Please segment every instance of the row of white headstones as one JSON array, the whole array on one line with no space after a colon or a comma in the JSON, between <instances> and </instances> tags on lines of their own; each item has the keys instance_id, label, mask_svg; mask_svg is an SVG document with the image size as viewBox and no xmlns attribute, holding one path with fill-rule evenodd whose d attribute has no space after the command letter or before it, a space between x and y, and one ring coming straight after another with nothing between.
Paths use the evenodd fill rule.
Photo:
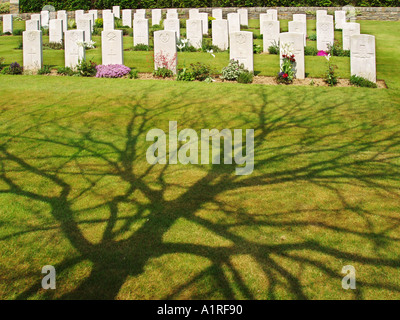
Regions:
<instances>
[{"instance_id":1,"label":"row of white headstones","mask_svg":"<svg viewBox=\"0 0 400 320\"><path fill-rule=\"evenodd\" d=\"M77 10L75 14L77 30L68 30L68 17L66 11L58 11L56 20L47 11L32 15L30 20L26 21L26 30L23 34L24 54L24 69L40 69L43 64L42 41L42 33L39 28L49 26L49 42L60 42L65 41L65 66L75 68L79 62L85 58L85 49L83 44L90 41L94 23L97 18L97 10L92 10L85 14L83 10ZM316 11L317 49L326 51L334 42L334 29L343 29L343 49L351 51L351 74L363 77L376 83L376 70L375 37L371 35L360 34L360 24L346 21L346 11L335 11L335 22L332 15L328 15L326 10ZM264 13L260 14L260 32L263 36L263 47L266 52L271 45L279 42L281 50L280 54L282 63L282 54L289 51L295 55L295 77L300 80L305 78L304 48L306 44L307 30L306 14L294 14L288 26L289 32L280 33L280 24L277 10L271 9ZM222 9L213 9L212 34L212 43L223 51L230 47L230 59L237 60L249 71L253 72L253 32L240 31L241 25L248 26L248 9L239 9L237 13L227 13L227 19L222 19ZM167 9L167 19L163 20L164 30L154 32L154 43L155 69L165 66L165 61L170 60L168 66L175 74L177 70L177 45L180 40L180 24L177 9ZM113 7L113 10L103 10L102 53L102 64L123 64L123 31L114 29L114 17L120 17L119 7ZM123 25L134 28L134 45L140 44L149 45L149 25L144 9L137 10L133 15L133 9L122 10L122 17ZM196 48L201 47L203 34L208 34L208 13L200 13L198 9L190 9L189 18L186 22L186 32L188 43ZM161 9L152 9L152 25L160 24L161 19ZM3 29L9 25L3 16ZM132 23L132 13L134 18Z\"/></svg>"}]
</instances>

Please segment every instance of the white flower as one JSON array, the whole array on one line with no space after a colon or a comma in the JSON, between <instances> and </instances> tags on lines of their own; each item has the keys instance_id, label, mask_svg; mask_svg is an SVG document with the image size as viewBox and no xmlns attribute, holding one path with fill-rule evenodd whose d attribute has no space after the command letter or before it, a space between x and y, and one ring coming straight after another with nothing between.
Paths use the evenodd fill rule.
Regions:
<instances>
[{"instance_id":1,"label":"white flower","mask_svg":"<svg viewBox=\"0 0 400 320\"><path fill-rule=\"evenodd\" d=\"M325 56L325 57L329 63L331 55L329 54Z\"/></svg>"},{"instance_id":2,"label":"white flower","mask_svg":"<svg viewBox=\"0 0 400 320\"><path fill-rule=\"evenodd\" d=\"M211 48L211 50L207 50L207 53L210 53L215 59L215 54L214 56L213 51Z\"/></svg>"}]
</instances>

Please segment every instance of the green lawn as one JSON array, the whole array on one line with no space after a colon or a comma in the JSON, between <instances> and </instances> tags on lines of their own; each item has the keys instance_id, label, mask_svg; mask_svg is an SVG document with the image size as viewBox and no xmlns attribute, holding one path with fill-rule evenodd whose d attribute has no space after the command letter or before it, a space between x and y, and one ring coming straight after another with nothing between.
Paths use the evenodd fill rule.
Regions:
<instances>
[{"instance_id":1,"label":"green lawn","mask_svg":"<svg viewBox=\"0 0 400 320\"><path fill-rule=\"evenodd\" d=\"M400 76L394 71L399 62L400 41L395 41L400 28L400 23L362 21L362 31L377 36L378 78L385 79L390 89L341 88L247 85L224 83L189 83L164 81L33 76L0 76L0 299L163 299L400 299L400 129ZM168 121L176 120L180 129L255 129L255 170L250 176L235 176L236 165L148 165L145 154L151 143L146 141L146 133L153 128L168 130ZM41 287L41 267L52 264L57 269L57 289L45 291ZM342 268L345 264L355 266L357 276L357 290L346 290L341 288ZM10 56L5 48L19 41L13 37L0 37L0 56L5 56L8 63L19 59L20 50ZM267 74L275 69L269 56L263 55L256 58L256 68ZM144 66L145 53L129 52L125 58ZM55 60L44 61L56 65L63 63L59 53L46 51L47 59L53 54ZM208 54L186 53L181 59L202 58ZM307 72L318 73L319 68L308 61ZM222 66L228 59L222 55L214 60Z\"/></svg>"}]
</instances>

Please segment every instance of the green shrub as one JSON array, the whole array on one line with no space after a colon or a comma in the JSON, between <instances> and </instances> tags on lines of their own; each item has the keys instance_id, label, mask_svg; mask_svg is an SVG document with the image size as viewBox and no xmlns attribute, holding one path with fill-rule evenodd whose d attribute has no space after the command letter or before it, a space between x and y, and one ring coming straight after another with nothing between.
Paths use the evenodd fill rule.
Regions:
<instances>
[{"instance_id":1,"label":"green shrub","mask_svg":"<svg viewBox=\"0 0 400 320\"><path fill-rule=\"evenodd\" d=\"M261 51L263 51L261 46L257 44L254 43L253 46L253 53L255 54L259 54L263 52Z\"/></svg>"},{"instance_id":2,"label":"green shrub","mask_svg":"<svg viewBox=\"0 0 400 320\"><path fill-rule=\"evenodd\" d=\"M91 61L82 60L77 66L77 68L76 68L79 74L80 75L84 77L91 77L95 76L97 72L96 68L97 64L95 62Z\"/></svg>"},{"instance_id":3,"label":"green shrub","mask_svg":"<svg viewBox=\"0 0 400 320\"><path fill-rule=\"evenodd\" d=\"M38 71L38 75L46 75L51 73L51 66L47 65L45 65L40 69Z\"/></svg>"},{"instance_id":4,"label":"green shrub","mask_svg":"<svg viewBox=\"0 0 400 320\"><path fill-rule=\"evenodd\" d=\"M60 75L69 76L73 76L77 74L77 72L72 69L68 67L61 67L57 68L57 74Z\"/></svg>"},{"instance_id":5,"label":"green shrub","mask_svg":"<svg viewBox=\"0 0 400 320\"><path fill-rule=\"evenodd\" d=\"M173 77L173 72L170 70L164 67L160 68L157 68L159 69L153 71L153 75L154 77L163 78L168 78Z\"/></svg>"},{"instance_id":6,"label":"green shrub","mask_svg":"<svg viewBox=\"0 0 400 320\"><path fill-rule=\"evenodd\" d=\"M22 40L19 40L18 45L16 48L13 49L17 50L23 50L23 44Z\"/></svg>"},{"instance_id":7,"label":"green shrub","mask_svg":"<svg viewBox=\"0 0 400 320\"><path fill-rule=\"evenodd\" d=\"M134 68L133 67L129 73L129 78L132 79L138 79L139 77L138 73L139 73L137 69Z\"/></svg>"},{"instance_id":8,"label":"green shrub","mask_svg":"<svg viewBox=\"0 0 400 320\"><path fill-rule=\"evenodd\" d=\"M373 82L369 80L362 77L356 76L354 75L350 77L350 83L356 86L361 87L377 88L377 85Z\"/></svg>"},{"instance_id":9,"label":"green shrub","mask_svg":"<svg viewBox=\"0 0 400 320\"><path fill-rule=\"evenodd\" d=\"M217 46L213 45L211 40L207 39L203 39L202 42L201 51L204 52L208 52L212 50L213 53L222 51Z\"/></svg>"},{"instance_id":10,"label":"green shrub","mask_svg":"<svg viewBox=\"0 0 400 320\"><path fill-rule=\"evenodd\" d=\"M178 70L177 75L176 81L194 81L195 79L195 78L192 72L189 71L188 68L184 67L184 68Z\"/></svg>"},{"instance_id":11,"label":"green shrub","mask_svg":"<svg viewBox=\"0 0 400 320\"><path fill-rule=\"evenodd\" d=\"M239 63L238 61L231 59L228 65L228 66L223 68L222 71L221 79L226 80L237 80L240 74L246 71L247 71L244 67L244 65Z\"/></svg>"},{"instance_id":12,"label":"green shrub","mask_svg":"<svg viewBox=\"0 0 400 320\"><path fill-rule=\"evenodd\" d=\"M11 62L10 66L6 67L2 69L1 74L16 75L21 75L23 72L23 67L21 66L16 62L12 63Z\"/></svg>"},{"instance_id":13,"label":"green shrub","mask_svg":"<svg viewBox=\"0 0 400 320\"><path fill-rule=\"evenodd\" d=\"M23 30L21 29L14 29L12 33L14 36L21 36L23 32Z\"/></svg>"},{"instance_id":14,"label":"green shrub","mask_svg":"<svg viewBox=\"0 0 400 320\"><path fill-rule=\"evenodd\" d=\"M99 29L103 28L103 19L101 18L99 18L95 20L94 28L99 28Z\"/></svg>"},{"instance_id":15,"label":"green shrub","mask_svg":"<svg viewBox=\"0 0 400 320\"><path fill-rule=\"evenodd\" d=\"M5 58L1 57L0 58L0 72L4 67L4 65L3 64L5 60Z\"/></svg>"},{"instance_id":16,"label":"green shrub","mask_svg":"<svg viewBox=\"0 0 400 320\"><path fill-rule=\"evenodd\" d=\"M269 45L268 51L271 55L272 54L278 55L280 52L279 42L273 41L272 45L270 47Z\"/></svg>"},{"instance_id":17,"label":"green shrub","mask_svg":"<svg viewBox=\"0 0 400 320\"><path fill-rule=\"evenodd\" d=\"M63 50L64 48L64 42L50 42L48 43L43 43L43 49L46 50Z\"/></svg>"},{"instance_id":18,"label":"green shrub","mask_svg":"<svg viewBox=\"0 0 400 320\"><path fill-rule=\"evenodd\" d=\"M8 2L4 3L0 3L0 14L6 14L10 13L10 3Z\"/></svg>"},{"instance_id":19,"label":"green shrub","mask_svg":"<svg viewBox=\"0 0 400 320\"><path fill-rule=\"evenodd\" d=\"M135 51L151 51L154 49L151 46L143 44L138 44L136 45L132 48L134 52Z\"/></svg>"},{"instance_id":20,"label":"green shrub","mask_svg":"<svg viewBox=\"0 0 400 320\"><path fill-rule=\"evenodd\" d=\"M350 51L348 50L344 50L337 40L336 39L333 45L328 45L328 51L331 55L332 56L346 57L350 57Z\"/></svg>"},{"instance_id":21,"label":"green shrub","mask_svg":"<svg viewBox=\"0 0 400 320\"><path fill-rule=\"evenodd\" d=\"M315 56L318 54L318 50L315 47L307 46L305 47L304 48L304 55L307 56Z\"/></svg>"},{"instance_id":22,"label":"green shrub","mask_svg":"<svg viewBox=\"0 0 400 320\"><path fill-rule=\"evenodd\" d=\"M253 81L253 73L247 71L243 71L245 72L240 73L237 79L238 84L239 83L243 83L246 84L254 82Z\"/></svg>"},{"instance_id":23,"label":"green shrub","mask_svg":"<svg viewBox=\"0 0 400 320\"><path fill-rule=\"evenodd\" d=\"M308 39L311 41L316 41L317 39L317 35L314 33L310 35L309 34Z\"/></svg>"},{"instance_id":24,"label":"green shrub","mask_svg":"<svg viewBox=\"0 0 400 320\"><path fill-rule=\"evenodd\" d=\"M335 75L335 71L337 68L338 67L330 63L329 59L328 61L328 68L325 75L324 81L330 86L334 86L338 83L337 76Z\"/></svg>"},{"instance_id":25,"label":"green shrub","mask_svg":"<svg viewBox=\"0 0 400 320\"><path fill-rule=\"evenodd\" d=\"M193 75L195 79L195 80L202 81L203 81L211 76L212 70L210 66L206 64L199 62L195 63L190 65L190 71Z\"/></svg>"}]
</instances>

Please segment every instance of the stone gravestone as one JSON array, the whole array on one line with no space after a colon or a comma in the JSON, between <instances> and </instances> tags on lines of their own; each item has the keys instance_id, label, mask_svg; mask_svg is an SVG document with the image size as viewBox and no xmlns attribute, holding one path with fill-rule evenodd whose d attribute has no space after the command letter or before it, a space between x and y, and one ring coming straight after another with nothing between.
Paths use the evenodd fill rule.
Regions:
<instances>
[{"instance_id":1,"label":"stone gravestone","mask_svg":"<svg viewBox=\"0 0 400 320\"><path fill-rule=\"evenodd\" d=\"M175 75L177 71L177 51L176 34L174 31L166 30L162 30L154 32L154 43L155 71L159 68L166 67L173 71ZM167 60L167 66L161 62Z\"/></svg>"},{"instance_id":2,"label":"stone gravestone","mask_svg":"<svg viewBox=\"0 0 400 320\"><path fill-rule=\"evenodd\" d=\"M224 19L220 19L216 20L212 20L212 44L216 46L220 49L223 50L227 50L229 45L228 25L228 21Z\"/></svg>"},{"instance_id":3,"label":"stone gravestone","mask_svg":"<svg viewBox=\"0 0 400 320\"><path fill-rule=\"evenodd\" d=\"M278 11L275 9L269 9L268 11L267 9L267 14L272 14L273 21L274 20L278 20Z\"/></svg>"},{"instance_id":4,"label":"stone gravestone","mask_svg":"<svg viewBox=\"0 0 400 320\"><path fill-rule=\"evenodd\" d=\"M146 18L146 9L138 9L137 8L136 13L140 13L143 14L144 18Z\"/></svg>"},{"instance_id":5,"label":"stone gravestone","mask_svg":"<svg viewBox=\"0 0 400 320\"><path fill-rule=\"evenodd\" d=\"M246 9L238 9L237 11L239 15L240 25L247 26L248 26L248 10Z\"/></svg>"},{"instance_id":6,"label":"stone gravestone","mask_svg":"<svg viewBox=\"0 0 400 320\"><path fill-rule=\"evenodd\" d=\"M202 30L203 34L207 35L208 33L208 13L200 13L199 12L197 20L198 19L200 19L202 22Z\"/></svg>"},{"instance_id":7,"label":"stone gravestone","mask_svg":"<svg viewBox=\"0 0 400 320\"><path fill-rule=\"evenodd\" d=\"M68 29L68 17L66 12L64 11L58 11L57 14L57 19L62 20L63 22L63 32L66 32Z\"/></svg>"},{"instance_id":8,"label":"stone gravestone","mask_svg":"<svg viewBox=\"0 0 400 320\"><path fill-rule=\"evenodd\" d=\"M343 26L342 36L343 38L343 49L346 50L350 50L351 43L350 38L351 36L360 34L360 24L356 23L345 23Z\"/></svg>"},{"instance_id":9,"label":"stone gravestone","mask_svg":"<svg viewBox=\"0 0 400 320\"><path fill-rule=\"evenodd\" d=\"M23 31L23 66L24 70L40 70L43 66L43 60L42 37L42 31L36 30L29 31Z\"/></svg>"},{"instance_id":10,"label":"stone gravestone","mask_svg":"<svg viewBox=\"0 0 400 320\"><path fill-rule=\"evenodd\" d=\"M3 15L3 33L9 32L10 33L14 32L13 31L13 15L11 14L5 14L7 15Z\"/></svg>"},{"instance_id":11,"label":"stone gravestone","mask_svg":"<svg viewBox=\"0 0 400 320\"><path fill-rule=\"evenodd\" d=\"M177 15L177 12L178 14L177 9L173 8L171 9L167 9L167 13L176 13Z\"/></svg>"},{"instance_id":12,"label":"stone gravestone","mask_svg":"<svg viewBox=\"0 0 400 320\"><path fill-rule=\"evenodd\" d=\"M87 42L91 41L92 40L91 29L92 31L91 20L92 19L84 18L82 14L79 19L76 21L77 29L79 30L83 30L84 32L84 41Z\"/></svg>"},{"instance_id":13,"label":"stone gravestone","mask_svg":"<svg viewBox=\"0 0 400 320\"><path fill-rule=\"evenodd\" d=\"M50 17L49 11L45 10L40 12L41 16L42 25L44 28L48 28L49 27L49 23Z\"/></svg>"},{"instance_id":14,"label":"stone gravestone","mask_svg":"<svg viewBox=\"0 0 400 320\"><path fill-rule=\"evenodd\" d=\"M327 14L327 10L317 10L316 13L316 19L317 23L318 21L322 16L326 16Z\"/></svg>"},{"instance_id":15,"label":"stone gravestone","mask_svg":"<svg viewBox=\"0 0 400 320\"><path fill-rule=\"evenodd\" d=\"M283 60L282 56L285 52L285 49L288 49L290 53L294 54L296 60L294 69L295 73L295 77L298 79L304 79L305 77L304 49L304 38L302 33L291 33L280 33L280 63L282 64Z\"/></svg>"},{"instance_id":16,"label":"stone gravestone","mask_svg":"<svg viewBox=\"0 0 400 320\"><path fill-rule=\"evenodd\" d=\"M75 21L80 20L81 18L84 14L84 10L76 10L75 13Z\"/></svg>"},{"instance_id":17,"label":"stone gravestone","mask_svg":"<svg viewBox=\"0 0 400 320\"><path fill-rule=\"evenodd\" d=\"M316 23L317 35L317 49L319 50L328 51L330 46L332 46L334 42L334 27L333 22L327 21L323 19L319 19L321 20Z\"/></svg>"},{"instance_id":18,"label":"stone gravestone","mask_svg":"<svg viewBox=\"0 0 400 320\"><path fill-rule=\"evenodd\" d=\"M346 22L346 12L343 10L339 11L335 11L335 28L339 30L341 30Z\"/></svg>"},{"instance_id":19,"label":"stone gravestone","mask_svg":"<svg viewBox=\"0 0 400 320\"><path fill-rule=\"evenodd\" d=\"M268 48L273 45L277 45L279 43L280 25L280 21L265 21L262 26L263 28L262 32L263 36L263 50L264 52L268 52Z\"/></svg>"},{"instance_id":20,"label":"stone gravestone","mask_svg":"<svg viewBox=\"0 0 400 320\"><path fill-rule=\"evenodd\" d=\"M141 20L145 19L145 13L141 12L137 12L133 14L134 20Z\"/></svg>"},{"instance_id":21,"label":"stone gravestone","mask_svg":"<svg viewBox=\"0 0 400 320\"><path fill-rule=\"evenodd\" d=\"M228 26L228 30L229 34L230 34L234 32L239 32L240 30L240 21L239 14L237 13L228 13L227 16Z\"/></svg>"},{"instance_id":22,"label":"stone gravestone","mask_svg":"<svg viewBox=\"0 0 400 320\"><path fill-rule=\"evenodd\" d=\"M195 9L189 9L189 20L196 20L198 19L197 14L199 14L199 9L193 8Z\"/></svg>"},{"instance_id":23,"label":"stone gravestone","mask_svg":"<svg viewBox=\"0 0 400 320\"><path fill-rule=\"evenodd\" d=\"M25 30L28 31L40 30L39 27L39 21L37 20L26 20L25 24L26 26L25 25Z\"/></svg>"},{"instance_id":24,"label":"stone gravestone","mask_svg":"<svg viewBox=\"0 0 400 320\"><path fill-rule=\"evenodd\" d=\"M114 14L111 12L103 12L103 30L106 31L110 30L114 30Z\"/></svg>"},{"instance_id":25,"label":"stone gravestone","mask_svg":"<svg viewBox=\"0 0 400 320\"><path fill-rule=\"evenodd\" d=\"M119 18L121 18L120 13L120 6L113 6L112 9L112 13L114 14L115 18L121 19Z\"/></svg>"},{"instance_id":26,"label":"stone gravestone","mask_svg":"<svg viewBox=\"0 0 400 320\"><path fill-rule=\"evenodd\" d=\"M80 30L70 30L65 32L65 66L73 69L77 69L76 68L80 61L85 60L85 48L80 44L84 42L84 31Z\"/></svg>"},{"instance_id":27,"label":"stone gravestone","mask_svg":"<svg viewBox=\"0 0 400 320\"><path fill-rule=\"evenodd\" d=\"M168 20L175 19L179 19L178 14L177 12L167 12L166 19L170 19Z\"/></svg>"},{"instance_id":28,"label":"stone gravestone","mask_svg":"<svg viewBox=\"0 0 400 320\"><path fill-rule=\"evenodd\" d=\"M351 36L351 47L350 51L351 57L351 75L354 75L365 78L375 83L376 83L376 64L375 41L375 37L371 35L360 34Z\"/></svg>"},{"instance_id":29,"label":"stone gravestone","mask_svg":"<svg viewBox=\"0 0 400 320\"><path fill-rule=\"evenodd\" d=\"M179 19L167 19L165 20L164 21L164 30L169 31L173 31L175 32L177 41L181 40L180 39L180 23Z\"/></svg>"},{"instance_id":30,"label":"stone gravestone","mask_svg":"<svg viewBox=\"0 0 400 320\"><path fill-rule=\"evenodd\" d=\"M129 26L127 27L132 28L132 10L130 9L125 9L123 10L122 11L122 22L123 26Z\"/></svg>"},{"instance_id":31,"label":"stone gravestone","mask_svg":"<svg viewBox=\"0 0 400 320\"><path fill-rule=\"evenodd\" d=\"M264 14L260 14L260 34L264 34L262 33L265 28L264 24L268 22L266 21L278 21L275 19L274 18L272 13L266 13Z\"/></svg>"},{"instance_id":32,"label":"stone gravestone","mask_svg":"<svg viewBox=\"0 0 400 320\"><path fill-rule=\"evenodd\" d=\"M41 21L41 15L39 14L32 14L31 16L31 20L38 20L39 22L39 30L42 26Z\"/></svg>"},{"instance_id":33,"label":"stone gravestone","mask_svg":"<svg viewBox=\"0 0 400 320\"><path fill-rule=\"evenodd\" d=\"M49 21L49 42L56 43L62 43L64 38L63 35L63 21L59 19L53 19Z\"/></svg>"},{"instance_id":34,"label":"stone gravestone","mask_svg":"<svg viewBox=\"0 0 400 320\"><path fill-rule=\"evenodd\" d=\"M124 64L123 53L123 30L109 30L107 31L102 31L102 65L117 64Z\"/></svg>"},{"instance_id":35,"label":"stone gravestone","mask_svg":"<svg viewBox=\"0 0 400 320\"><path fill-rule=\"evenodd\" d=\"M93 13L88 12L87 14L84 14L80 17L83 19L87 19L91 21L91 32L93 32L95 24L95 17Z\"/></svg>"},{"instance_id":36,"label":"stone gravestone","mask_svg":"<svg viewBox=\"0 0 400 320\"><path fill-rule=\"evenodd\" d=\"M239 64L243 64L246 69L250 72L253 72L254 68L253 67L253 33L246 31L237 31L239 32L234 32L230 34L230 60L234 60L239 62Z\"/></svg>"},{"instance_id":37,"label":"stone gravestone","mask_svg":"<svg viewBox=\"0 0 400 320\"><path fill-rule=\"evenodd\" d=\"M89 10L88 13L93 15L94 21L95 22L98 18L98 10Z\"/></svg>"},{"instance_id":38,"label":"stone gravestone","mask_svg":"<svg viewBox=\"0 0 400 320\"><path fill-rule=\"evenodd\" d=\"M302 33L303 35L303 45L306 46L306 37L307 27L306 23L298 21L291 21L288 23L289 29L288 27L289 33Z\"/></svg>"},{"instance_id":39,"label":"stone gravestone","mask_svg":"<svg viewBox=\"0 0 400 320\"><path fill-rule=\"evenodd\" d=\"M149 26L148 19L136 19L133 24L134 38L134 46L138 45L139 44L149 45Z\"/></svg>"},{"instance_id":40,"label":"stone gravestone","mask_svg":"<svg viewBox=\"0 0 400 320\"><path fill-rule=\"evenodd\" d=\"M307 18L306 14L293 14L293 21L298 21L302 22L307 23Z\"/></svg>"},{"instance_id":41,"label":"stone gravestone","mask_svg":"<svg viewBox=\"0 0 400 320\"><path fill-rule=\"evenodd\" d=\"M161 21L162 15L161 9L152 9L152 25L160 25Z\"/></svg>"},{"instance_id":42,"label":"stone gravestone","mask_svg":"<svg viewBox=\"0 0 400 320\"><path fill-rule=\"evenodd\" d=\"M197 49L201 48L202 46L203 35L202 26L202 21L200 20L192 20L190 19L186 21L186 29L187 37L189 44L190 45Z\"/></svg>"},{"instance_id":43,"label":"stone gravestone","mask_svg":"<svg viewBox=\"0 0 400 320\"><path fill-rule=\"evenodd\" d=\"M222 9L212 9L212 17L216 19L217 20L222 20L223 18Z\"/></svg>"}]
</instances>

